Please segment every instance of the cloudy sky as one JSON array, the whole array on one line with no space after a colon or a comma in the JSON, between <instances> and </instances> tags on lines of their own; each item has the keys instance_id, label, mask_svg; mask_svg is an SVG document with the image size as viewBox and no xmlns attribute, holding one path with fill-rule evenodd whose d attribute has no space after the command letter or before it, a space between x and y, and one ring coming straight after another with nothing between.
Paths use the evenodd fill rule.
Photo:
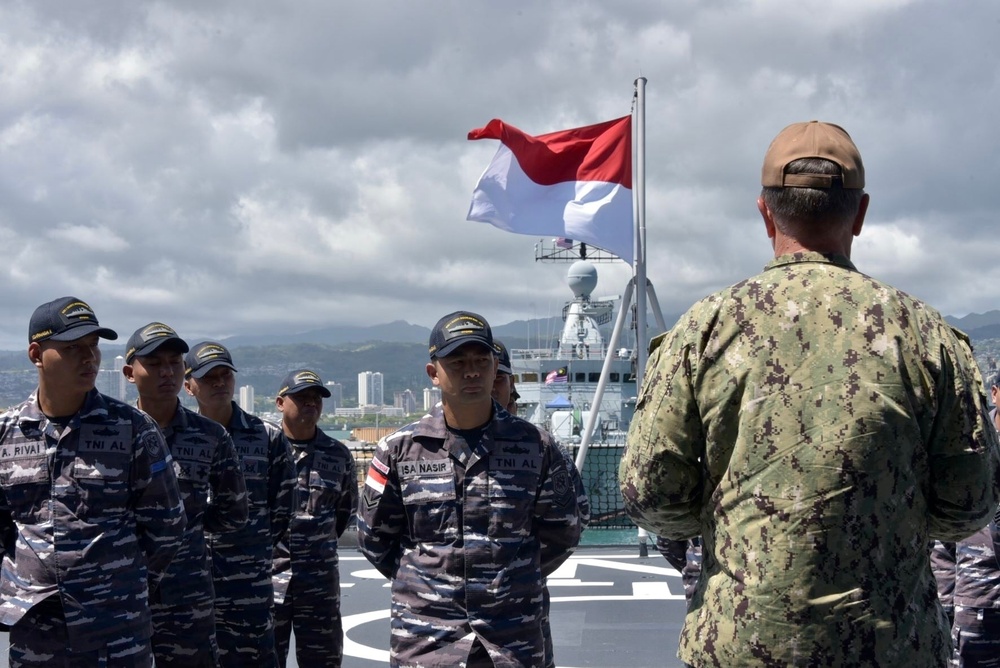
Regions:
<instances>
[{"instance_id":1,"label":"cloudy sky","mask_svg":"<svg viewBox=\"0 0 1000 668\"><path fill-rule=\"evenodd\" d=\"M0 241L3 250L0 350L24 347L29 313L40 303L68 293L83 298L123 337L150 320L165 320L188 339L405 320L428 327L446 311L471 307L496 323L557 314L568 293L563 278L568 266L534 262L534 239L465 220L472 188L496 149L496 141L467 142L466 133L497 116L533 135L628 115L636 77L646 77L648 270L666 313L680 312L702 296L761 269L771 254L756 207L761 158L772 137L789 122L816 118L843 124L863 151L872 203L853 257L859 268L927 300L948 315L1000 308L998 110L1000 95L1000 5L992 0L954 2L909 0L688 0L536 2L259 0L65 2L0 0ZM620 263L600 266L599 297L622 293L629 269Z\"/></svg>"}]
</instances>

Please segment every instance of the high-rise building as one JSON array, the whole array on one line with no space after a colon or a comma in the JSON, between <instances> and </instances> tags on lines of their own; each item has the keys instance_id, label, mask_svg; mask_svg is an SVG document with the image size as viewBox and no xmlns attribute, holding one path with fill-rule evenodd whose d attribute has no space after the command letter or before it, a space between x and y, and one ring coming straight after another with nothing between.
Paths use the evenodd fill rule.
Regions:
<instances>
[{"instance_id":1,"label":"high-rise building","mask_svg":"<svg viewBox=\"0 0 1000 668\"><path fill-rule=\"evenodd\" d=\"M417 404L416 397L413 391L409 389L403 391L394 393L394 407L402 409L404 415L408 415L417 412Z\"/></svg>"},{"instance_id":2,"label":"high-rise building","mask_svg":"<svg viewBox=\"0 0 1000 668\"><path fill-rule=\"evenodd\" d=\"M358 402L359 406L372 405L379 406L383 405L383 376L381 372L374 372L366 371L358 374Z\"/></svg>"},{"instance_id":3,"label":"high-rise building","mask_svg":"<svg viewBox=\"0 0 1000 668\"><path fill-rule=\"evenodd\" d=\"M441 392L439 388L435 387L424 388L423 393L423 411L430 411L441 399Z\"/></svg>"},{"instance_id":4,"label":"high-rise building","mask_svg":"<svg viewBox=\"0 0 1000 668\"><path fill-rule=\"evenodd\" d=\"M114 372L117 377L117 383L116 387L117 391L113 396L121 401L126 401L128 385L128 381L125 377L122 371L125 364L124 356L119 355L114 358Z\"/></svg>"},{"instance_id":5,"label":"high-rise building","mask_svg":"<svg viewBox=\"0 0 1000 668\"><path fill-rule=\"evenodd\" d=\"M248 413L253 414L254 412L255 393L253 385L240 386L239 393L239 406Z\"/></svg>"},{"instance_id":6,"label":"high-rise building","mask_svg":"<svg viewBox=\"0 0 1000 668\"><path fill-rule=\"evenodd\" d=\"M328 399L325 399L324 409L330 413L334 413L339 408L343 407L343 387L341 384L334 381L328 381L326 384L326 388L330 391L331 395Z\"/></svg>"},{"instance_id":7,"label":"high-rise building","mask_svg":"<svg viewBox=\"0 0 1000 668\"><path fill-rule=\"evenodd\" d=\"M118 392L118 376L122 375L119 371L116 376L116 372L110 368L101 368L98 372L98 378L96 384L98 391L107 396L115 398Z\"/></svg>"}]
</instances>

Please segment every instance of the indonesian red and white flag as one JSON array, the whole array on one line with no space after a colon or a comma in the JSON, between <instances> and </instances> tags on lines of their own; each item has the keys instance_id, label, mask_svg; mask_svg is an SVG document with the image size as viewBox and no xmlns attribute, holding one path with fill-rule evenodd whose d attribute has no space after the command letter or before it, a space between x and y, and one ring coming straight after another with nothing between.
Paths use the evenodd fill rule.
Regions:
<instances>
[{"instance_id":1,"label":"indonesian red and white flag","mask_svg":"<svg viewBox=\"0 0 1000 668\"><path fill-rule=\"evenodd\" d=\"M634 255L633 230L631 115L599 124L555 132L533 137L497 119L467 134L469 139L500 139L501 145L474 190L467 220L489 223L508 232L568 238L602 248L631 263Z\"/></svg>"}]
</instances>

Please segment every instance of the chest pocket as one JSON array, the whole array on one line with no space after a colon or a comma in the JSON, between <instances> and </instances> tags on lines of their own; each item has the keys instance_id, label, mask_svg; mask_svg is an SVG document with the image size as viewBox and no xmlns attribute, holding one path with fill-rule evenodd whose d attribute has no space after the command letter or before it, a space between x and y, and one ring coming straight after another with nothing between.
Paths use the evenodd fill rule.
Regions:
<instances>
[{"instance_id":1,"label":"chest pocket","mask_svg":"<svg viewBox=\"0 0 1000 668\"><path fill-rule=\"evenodd\" d=\"M200 487L208 485L210 474L213 454L211 444L198 434L178 434L171 445L171 451L178 480Z\"/></svg>"},{"instance_id":2,"label":"chest pocket","mask_svg":"<svg viewBox=\"0 0 1000 668\"><path fill-rule=\"evenodd\" d=\"M523 537L530 532L534 514L534 507L540 479L542 460L537 450L515 444L502 444L490 457L488 484L488 492L491 508L489 535L496 538L510 538Z\"/></svg>"},{"instance_id":3,"label":"chest pocket","mask_svg":"<svg viewBox=\"0 0 1000 668\"><path fill-rule=\"evenodd\" d=\"M82 485L93 483L100 484L125 484L128 479L132 450L132 425L99 425L83 424L80 429L76 449L76 456L73 467L73 476Z\"/></svg>"},{"instance_id":4,"label":"chest pocket","mask_svg":"<svg viewBox=\"0 0 1000 668\"><path fill-rule=\"evenodd\" d=\"M49 478L49 464L44 440L28 440L19 435L0 445L0 481L14 517L23 521L26 517L31 516L44 506L44 499L48 498L50 489Z\"/></svg>"},{"instance_id":5,"label":"chest pocket","mask_svg":"<svg viewBox=\"0 0 1000 668\"><path fill-rule=\"evenodd\" d=\"M75 456L72 466L72 476L79 490L81 506L89 507L92 517L111 518L126 511L132 450L132 425L93 425L85 424L80 427L79 437L75 445Z\"/></svg>"},{"instance_id":6,"label":"chest pocket","mask_svg":"<svg viewBox=\"0 0 1000 668\"><path fill-rule=\"evenodd\" d=\"M341 495L341 483L346 463L338 458L325 453L316 453L308 476L307 485L308 499L306 509L309 514L315 515L327 510L333 510Z\"/></svg>"},{"instance_id":7,"label":"chest pocket","mask_svg":"<svg viewBox=\"0 0 1000 668\"><path fill-rule=\"evenodd\" d=\"M254 481L261 483L266 481L268 472L268 445L266 441L260 442L252 436L248 439L234 440L234 446L240 460L242 469L248 486Z\"/></svg>"},{"instance_id":8,"label":"chest pocket","mask_svg":"<svg viewBox=\"0 0 1000 668\"><path fill-rule=\"evenodd\" d=\"M397 463L396 469L400 484L400 492L413 535L422 541L442 542L452 539L459 531L458 505L453 464L450 459L404 461Z\"/></svg>"}]
</instances>

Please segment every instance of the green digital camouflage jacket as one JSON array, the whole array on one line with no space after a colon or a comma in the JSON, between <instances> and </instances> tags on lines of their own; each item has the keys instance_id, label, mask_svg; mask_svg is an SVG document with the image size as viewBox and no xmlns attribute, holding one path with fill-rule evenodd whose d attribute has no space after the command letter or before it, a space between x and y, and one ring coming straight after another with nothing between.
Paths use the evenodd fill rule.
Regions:
<instances>
[{"instance_id":1,"label":"green digital camouflage jacket","mask_svg":"<svg viewBox=\"0 0 1000 668\"><path fill-rule=\"evenodd\" d=\"M998 440L988 417L983 385L966 337L949 326L937 312L912 297L860 273L845 256L801 253L776 257L762 273L704 299L689 310L668 334L655 341L620 469L620 482L627 510L639 525L673 539L703 536L703 573L686 618L678 654L694 666L945 666L949 652L947 626L928 561L929 540L959 540L987 524L1000 502Z\"/></svg>"}]
</instances>

